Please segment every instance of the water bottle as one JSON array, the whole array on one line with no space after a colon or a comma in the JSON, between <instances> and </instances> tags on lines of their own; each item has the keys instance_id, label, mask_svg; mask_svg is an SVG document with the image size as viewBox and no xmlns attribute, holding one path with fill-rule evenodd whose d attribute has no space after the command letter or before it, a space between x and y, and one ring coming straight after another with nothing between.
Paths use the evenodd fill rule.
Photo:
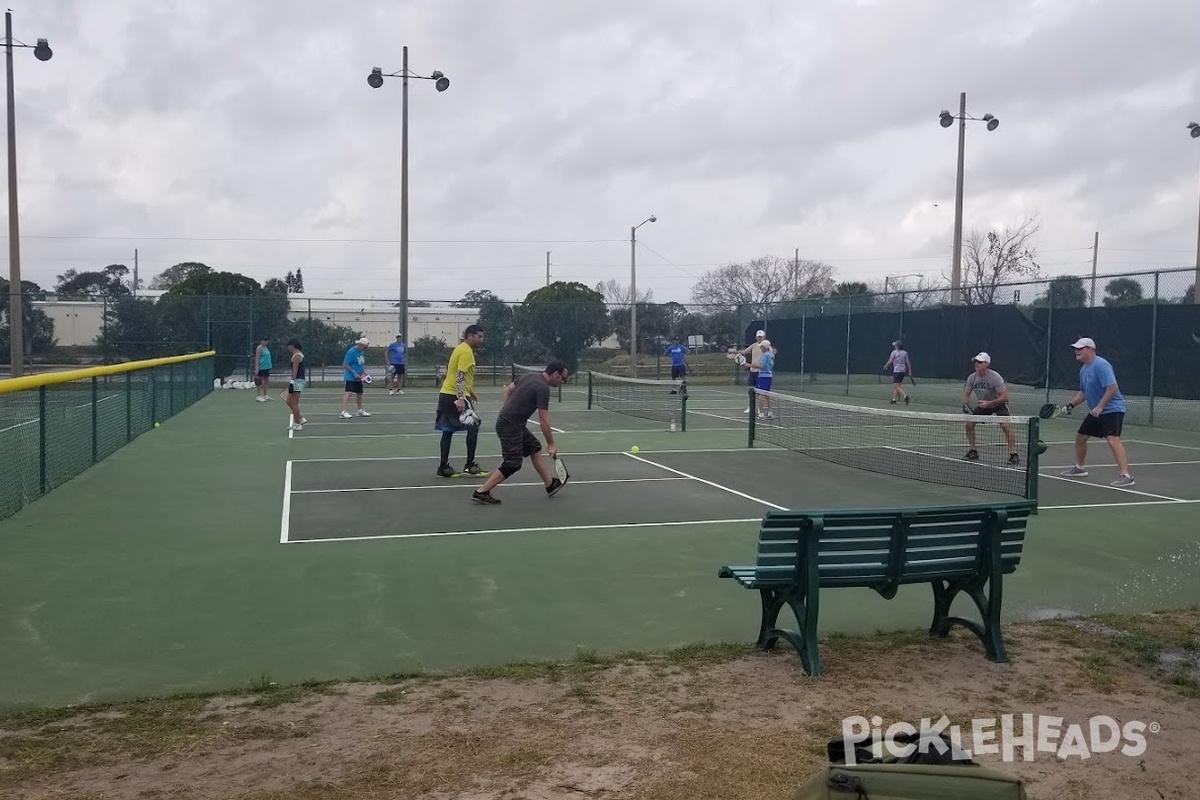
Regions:
<instances>
[{"instance_id":1,"label":"water bottle","mask_svg":"<svg viewBox=\"0 0 1200 800\"><path fill-rule=\"evenodd\" d=\"M676 432L677 428L676 418L672 414L669 425L669 432Z\"/></svg>"}]
</instances>

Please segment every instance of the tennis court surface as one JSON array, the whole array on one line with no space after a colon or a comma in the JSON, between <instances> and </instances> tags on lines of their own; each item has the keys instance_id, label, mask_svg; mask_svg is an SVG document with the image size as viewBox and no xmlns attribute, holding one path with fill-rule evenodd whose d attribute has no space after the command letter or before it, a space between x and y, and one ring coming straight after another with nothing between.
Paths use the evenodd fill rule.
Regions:
<instances>
[{"instance_id":1,"label":"tennis court surface","mask_svg":"<svg viewBox=\"0 0 1200 800\"><path fill-rule=\"evenodd\" d=\"M917 505L1009 497L1023 486L1027 459L1010 466L1007 443L992 424L979 427L980 462L963 461L962 418L947 418L900 446L886 431L899 421L865 411L826 425L805 445L830 452L806 456L781 447L789 413L776 405L774 420L756 421L755 447L748 447L747 396L737 387L694 387L686 395L686 429L669 430L675 395L638 417L577 383L551 403L552 421L572 480L555 498L547 498L530 463L496 491L502 506L477 506L469 499L480 478L438 479L432 390L410 390L403 398L368 392L369 417L339 420L340 391L306 392L304 430L288 432L282 403L254 403L250 392L216 392L0 524L0 689L11 704L62 703L245 685L263 678L285 682L566 657L583 647L608 652L749 639L757 619L758 598L715 578L719 565L753 559L758 523L769 508ZM1058 475L1071 463L1074 420L1043 421L1036 487L1041 513L1031 521L1022 567L1004 585L1007 618L1178 607L1199 603L1200 435L1175 431L1128 428L1126 439L1136 486L1122 490L1106 485L1117 473L1106 445L1093 442L1086 479ZM907 586L890 602L868 591L834 590L822 595L822 634L926 627L931 606L928 589ZM498 447L490 426L499 391L484 387L479 459L486 470L498 465ZM451 463L461 468L465 444L457 435Z\"/></svg>"}]
</instances>

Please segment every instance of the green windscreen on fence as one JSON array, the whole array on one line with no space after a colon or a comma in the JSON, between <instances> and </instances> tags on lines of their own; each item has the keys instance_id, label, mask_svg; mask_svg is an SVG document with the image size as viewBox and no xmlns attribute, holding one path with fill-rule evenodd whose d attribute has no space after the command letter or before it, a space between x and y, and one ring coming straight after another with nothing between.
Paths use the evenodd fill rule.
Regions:
<instances>
[{"instance_id":1,"label":"green windscreen on fence","mask_svg":"<svg viewBox=\"0 0 1200 800\"><path fill-rule=\"evenodd\" d=\"M153 427L155 422L169 419L213 390L213 353L206 353L0 381L0 519L6 518L76 476Z\"/></svg>"}]
</instances>

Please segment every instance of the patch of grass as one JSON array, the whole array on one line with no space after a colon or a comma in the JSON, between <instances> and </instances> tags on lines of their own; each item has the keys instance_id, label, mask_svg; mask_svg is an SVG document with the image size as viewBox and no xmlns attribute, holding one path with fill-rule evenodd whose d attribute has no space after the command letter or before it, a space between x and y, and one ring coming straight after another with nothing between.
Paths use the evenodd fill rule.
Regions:
<instances>
[{"instance_id":1,"label":"patch of grass","mask_svg":"<svg viewBox=\"0 0 1200 800\"><path fill-rule=\"evenodd\" d=\"M400 703L405 699L404 695L407 693L407 689L400 687L394 687L376 693L367 698L364 702L369 705L396 705Z\"/></svg>"}]
</instances>

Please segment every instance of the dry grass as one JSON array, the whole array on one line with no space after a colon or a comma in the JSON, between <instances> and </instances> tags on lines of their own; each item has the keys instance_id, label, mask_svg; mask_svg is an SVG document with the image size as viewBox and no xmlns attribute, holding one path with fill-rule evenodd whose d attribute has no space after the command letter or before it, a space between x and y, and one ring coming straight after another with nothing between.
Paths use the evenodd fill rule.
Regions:
<instances>
[{"instance_id":1,"label":"dry grass","mask_svg":"<svg viewBox=\"0 0 1200 800\"><path fill-rule=\"evenodd\" d=\"M1029 712L1085 721L1096 713L1124 719L1151 717L1164 726L1141 761L1103 754L1082 764L1039 753L1037 762L996 765L1025 777L1030 797L1151 798L1179 796L1200 774L1187 756L1200 732L1195 676L1200 614L1192 611L1016 625L1005 628L1012 664L996 665L984 660L977 641L961 631L936 641L920 631L827 639L822 646L825 677L806 679L789 650L764 655L742 645L699 646L661 653L606 656L584 651L568 662L515 664L448 675L398 675L372 681L277 687L266 677L244 690L208 696L153 699L84 708L19 711L0 716L0 794L7 798L78 797L130 798L167 797L256 800L355 800L401 798L484 800L610 797L674 800L712 798L787 798L826 761L826 742L838 735L844 717L879 715L886 723L942 716L968 728L974 718Z\"/></svg>"}]
</instances>

